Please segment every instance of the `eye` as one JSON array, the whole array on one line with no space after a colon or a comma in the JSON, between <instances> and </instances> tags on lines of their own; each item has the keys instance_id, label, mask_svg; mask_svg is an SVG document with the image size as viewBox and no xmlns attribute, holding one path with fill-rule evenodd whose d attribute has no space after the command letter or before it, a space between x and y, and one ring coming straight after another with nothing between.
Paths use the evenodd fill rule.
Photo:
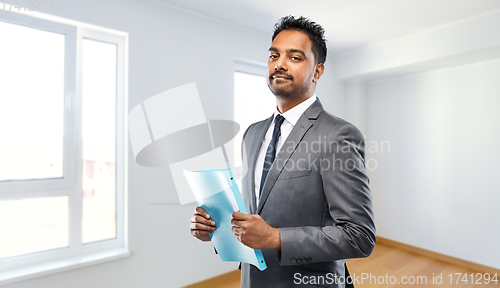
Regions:
<instances>
[{"instance_id":1,"label":"eye","mask_svg":"<svg viewBox=\"0 0 500 288\"><path fill-rule=\"evenodd\" d=\"M295 56L290 58L295 61L299 61L302 59L299 57Z\"/></svg>"},{"instance_id":2,"label":"eye","mask_svg":"<svg viewBox=\"0 0 500 288\"><path fill-rule=\"evenodd\" d=\"M269 56L269 59L272 60L278 59L278 55L275 55L273 54Z\"/></svg>"}]
</instances>

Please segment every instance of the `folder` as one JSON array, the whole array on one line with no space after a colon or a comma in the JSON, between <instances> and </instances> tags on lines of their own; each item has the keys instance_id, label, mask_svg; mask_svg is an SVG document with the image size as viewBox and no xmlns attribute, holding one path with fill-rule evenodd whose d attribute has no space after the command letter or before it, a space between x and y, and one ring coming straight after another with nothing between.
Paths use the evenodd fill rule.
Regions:
<instances>
[{"instance_id":1,"label":"folder","mask_svg":"<svg viewBox=\"0 0 500 288\"><path fill-rule=\"evenodd\" d=\"M231 229L232 225L230 222L232 218L232 212L238 212L247 213L247 211L236 182L230 169L200 170L195 171L183 169L184 173L191 189L199 206L203 208L211 217L216 223L216 229L213 233L209 234L212 242L218 254L223 261L232 261L248 263L253 265L262 271L267 268L261 249L253 249L243 244L236 239Z\"/></svg>"}]
</instances>

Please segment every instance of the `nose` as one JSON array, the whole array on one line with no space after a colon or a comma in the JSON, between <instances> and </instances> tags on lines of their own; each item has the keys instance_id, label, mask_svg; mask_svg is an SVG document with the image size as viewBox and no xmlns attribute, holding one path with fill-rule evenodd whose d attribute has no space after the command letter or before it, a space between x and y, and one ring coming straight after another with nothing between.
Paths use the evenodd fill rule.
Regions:
<instances>
[{"instance_id":1,"label":"nose","mask_svg":"<svg viewBox=\"0 0 500 288\"><path fill-rule=\"evenodd\" d=\"M280 70L284 70L286 71L287 69L285 60L281 57L275 62L275 65L274 70L276 71Z\"/></svg>"}]
</instances>

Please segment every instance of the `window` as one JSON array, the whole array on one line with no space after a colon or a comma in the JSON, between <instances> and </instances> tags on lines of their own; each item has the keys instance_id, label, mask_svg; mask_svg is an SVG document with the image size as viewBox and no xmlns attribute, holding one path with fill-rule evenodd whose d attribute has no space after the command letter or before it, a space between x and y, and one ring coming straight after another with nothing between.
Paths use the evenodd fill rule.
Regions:
<instances>
[{"instance_id":1,"label":"window","mask_svg":"<svg viewBox=\"0 0 500 288\"><path fill-rule=\"evenodd\" d=\"M0 284L11 282L57 271L128 256L125 228L126 164L126 61L127 37L125 33L88 25L32 12L28 15L0 10L0 37L5 44L0 44L0 194Z\"/></svg>"},{"instance_id":2,"label":"window","mask_svg":"<svg viewBox=\"0 0 500 288\"><path fill-rule=\"evenodd\" d=\"M117 49L116 44L97 41L92 39L83 38L82 49L82 144L83 174L82 182L83 194L83 220L82 235L83 243L115 238L116 234L115 219L116 209L115 205L116 193L115 177L116 163L116 63Z\"/></svg>"},{"instance_id":3,"label":"window","mask_svg":"<svg viewBox=\"0 0 500 288\"><path fill-rule=\"evenodd\" d=\"M243 134L250 125L254 123L268 118L274 113L276 105L275 97L267 86L265 77L267 66L263 64L242 60L235 61L234 84L234 119L240 126L240 130L238 134L234 139L234 148L233 152L235 172L236 178L240 178L242 162L241 155L241 145Z\"/></svg>"}]
</instances>

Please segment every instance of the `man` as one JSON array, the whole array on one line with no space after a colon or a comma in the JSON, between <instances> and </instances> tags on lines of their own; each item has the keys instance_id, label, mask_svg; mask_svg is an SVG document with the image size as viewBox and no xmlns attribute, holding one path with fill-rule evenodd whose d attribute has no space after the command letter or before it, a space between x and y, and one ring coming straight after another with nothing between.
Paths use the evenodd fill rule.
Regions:
<instances>
[{"instance_id":1,"label":"man","mask_svg":"<svg viewBox=\"0 0 500 288\"><path fill-rule=\"evenodd\" d=\"M375 244L375 230L370 192L364 164L364 145L363 136L355 126L324 111L315 93L316 85L323 73L327 50L323 27L303 17L285 16L276 24L269 53L267 82L277 101L277 109L273 116L263 121L252 124L243 135L243 163L249 170L242 182L242 193L245 203L250 214L235 212L231 221L236 238L249 247L262 250L268 268L263 271L243 262L241 287L294 287L298 285L329 287L345 287L346 277L345 259L369 256ZM203 209L198 206L191 220L191 233L203 242L210 239L208 235L215 230L215 224Z\"/></svg>"}]
</instances>

